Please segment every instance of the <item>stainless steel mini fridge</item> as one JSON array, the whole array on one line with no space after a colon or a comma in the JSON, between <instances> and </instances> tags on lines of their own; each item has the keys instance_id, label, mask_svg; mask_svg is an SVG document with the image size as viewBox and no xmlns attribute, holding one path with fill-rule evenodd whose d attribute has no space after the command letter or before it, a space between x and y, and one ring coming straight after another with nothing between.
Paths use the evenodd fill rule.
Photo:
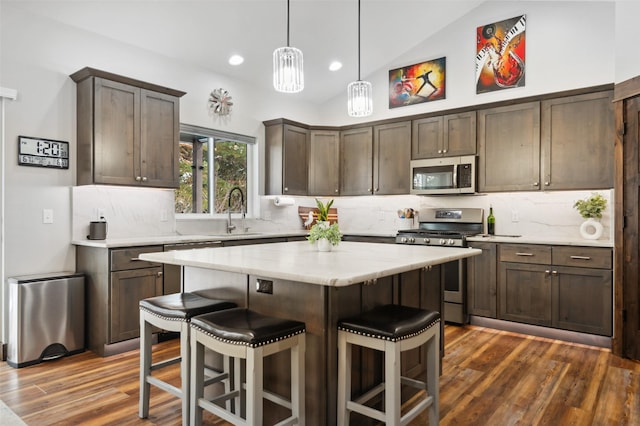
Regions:
<instances>
[{"instance_id":1,"label":"stainless steel mini fridge","mask_svg":"<svg viewBox=\"0 0 640 426\"><path fill-rule=\"evenodd\" d=\"M62 272L60 273L23 276L9 278L9 333L7 353L7 363L14 368L18 368L77 353L84 351L85 315L85 275L72 272Z\"/></svg>"}]
</instances>

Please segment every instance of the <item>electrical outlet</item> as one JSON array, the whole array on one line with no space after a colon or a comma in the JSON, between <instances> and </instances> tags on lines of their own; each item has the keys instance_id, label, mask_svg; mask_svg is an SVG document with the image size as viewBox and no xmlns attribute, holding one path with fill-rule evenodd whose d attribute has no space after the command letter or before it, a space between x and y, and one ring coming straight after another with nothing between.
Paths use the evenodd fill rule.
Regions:
<instances>
[{"instance_id":1,"label":"electrical outlet","mask_svg":"<svg viewBox=\"0 0 640 426\"><path fill-rule=\"evenodd\" d=\"M518 210L512 210L511 213L511 221L515 223L518 222L519 222L519 214Z\"/></svg>"},{"instance_id":2,"label":"electrical outlet","mask_svg":"<svg viewBox=\"0 0 640 426\"><path fill-rule=\"evenodd\" d=\"M260 293L273 294L273 281L269 280L259 279L257 279L256 284L256 291Z\"/></svg>"},{"instance_id":3,"label":"electrical outlet","mask_svg":"<svg viewBox=\"0 0 640 426\"><path fill-rule=\"evenodd\" d=\"M105 210L101 208L98 208L97 211L97 216L96 220L100 220L105 218Z\"/></svg>"},{"instance_id":4,"label":"electrical outlet","mask_svg":"<svg viewBox=\"0 0 640 426\"><path fill-rule=\"evenodd\" d=\"M44 224L51 224L54 222L53 217L53 210L51 209L43 209L43 214L42 219Z\"/></svg>"}]
</instances>

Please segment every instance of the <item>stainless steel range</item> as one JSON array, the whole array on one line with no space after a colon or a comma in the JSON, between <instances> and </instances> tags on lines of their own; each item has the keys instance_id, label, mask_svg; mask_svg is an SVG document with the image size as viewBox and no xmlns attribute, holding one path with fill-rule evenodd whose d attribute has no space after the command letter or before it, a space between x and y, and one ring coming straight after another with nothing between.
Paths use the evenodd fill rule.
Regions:
<instances>
[{"instance_id":1,"label":"stainless steel range","mask_svg":"<svg viewBox=\"0 0 640 426\"><path fill-rule=\"evenodd\" d=\"M483 233L484 223L484 209L472 208L438 208L434 209L420 210L419 215L420 219L419 227L415 229L399 230L396 237L396 244L437 246L446 247L467 247L467 237ZM451 262L441 265L441 275L444 285L444 310L443 317L445 321L454 323L463 324L467 322L466 301L466 258L458 261Z\"/></svg>"}]
</instances>

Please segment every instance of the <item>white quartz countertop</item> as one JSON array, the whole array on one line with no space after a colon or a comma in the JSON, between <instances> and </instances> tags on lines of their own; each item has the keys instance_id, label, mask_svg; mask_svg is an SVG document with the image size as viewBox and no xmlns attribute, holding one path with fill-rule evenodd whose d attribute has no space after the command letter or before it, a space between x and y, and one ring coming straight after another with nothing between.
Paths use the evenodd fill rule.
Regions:
<instances>
[{"instance_id":1,"label":"white quartz countertop","mask_svg":"<svg viewBox=\"0 0 640 426\"><path fill-rule=\"evenodd\" d=\"M73 240L71 244L82 246L102 248L135 247L133 246L157 245L174 244L198 242L206 242L236 240L250 239L303 236L308 235L308 231L300 230L302 231L282 232L265 232L211 235L177 235L145 236L121 238L108 238L104 240L91 240L87 239L79 240Z\"/></svg>"},{"instance_id":2,"label":"white quartz countertop","mask_svg":"<svg viewBox=\"0 0 640 426\"><path fill-rule=\"evenodd\" d=\"M530 244L559 245L598 247L613 247L614 245L613 241L609 240L591 240L579 238L547 237L549 236L541 237L522 235L523 236L506 235L497 235L489 236L485 234L466 238L468 242L488 242L507 243Z\"/></svg>"},{"instance_id":3,"label":"white quartz countertop","mask_svg":"<svg viewBox=\"0 0 640 426\"><path fill-rule=\"evenodd\" d=\"M330 252L319 252L313 245L306 241L213 248L209 248L141 254L140 259L148 261L261 276L265 278L280 279L329 286L346 286L377 279L383 277L481 254L482 250L467 248L417 246L406 246L398 244L347 242L342 242Z\"/></svg>"}]
</instances>

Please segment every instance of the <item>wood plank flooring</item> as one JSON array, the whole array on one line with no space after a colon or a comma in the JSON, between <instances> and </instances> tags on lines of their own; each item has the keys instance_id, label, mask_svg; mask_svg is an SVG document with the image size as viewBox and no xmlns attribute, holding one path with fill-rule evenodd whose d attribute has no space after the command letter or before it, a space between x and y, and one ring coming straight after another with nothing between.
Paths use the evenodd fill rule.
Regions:
<instances>
[{"instance_id":1,"label":"wood plank flooring","mask_svg":"<svg viewBox=\"0 0 640 426\"><path fill-rule=\"evenodd\" d=\"M604 349L473 326L462 327L447 325L445 329L446 352L441 379L441 425L640 425L640 363L616 357ZM138 419L138 351L133 351L103 359L88 351L81 354L21 369L14 369L0 362L0 399L29 425L181 425L180 402L167 393L152 387L150 418ZM178 352L178 340L173 340L156 345L154 352L157 356L169 358ZM179 367L173 366L162 374L165 379L179 383ZM222 425L226 423L210 415L204 415L207 425ZM428 425L426 413L414 421L411 425Z\"/></svg>"}]
</instances>

